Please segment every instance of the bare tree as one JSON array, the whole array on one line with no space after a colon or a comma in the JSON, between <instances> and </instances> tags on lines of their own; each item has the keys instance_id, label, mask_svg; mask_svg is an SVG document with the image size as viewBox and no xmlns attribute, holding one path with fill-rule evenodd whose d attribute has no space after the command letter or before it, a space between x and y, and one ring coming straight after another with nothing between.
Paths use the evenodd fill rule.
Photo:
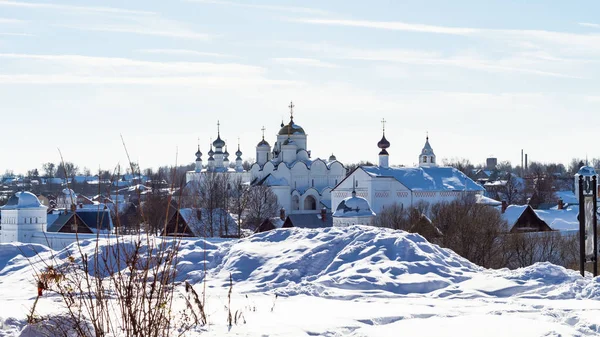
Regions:
<instances>
[{"instance_id":1,"label":"bare tree","mask_svg":"<svg viewBox=\"0 0 600 337\"><path fill-rule=\"evenodd\" d=\"M273 217L277 215L281 206L278 204L276 196L268 186L264 185L257 185L259 186L254 186L249 189L248 194L247 206L248 212L245 223L245 228L254 229L265 219Z\"/></svg>"},{"instance_id":2,"label":"bare tree","mask_svg":"<svg viewBox=\"0 0 600 337\"><path fill-rule=\"evenodd\" d=\"M498 237L507 232L506 223L497 210L488 206L475 203L474 198L466 197L447 203L441 203L433 205L431 211L431 220L441 231L444 235L436 242L442 246L453 250L460 255L477 264L486 267L496 267L504 265L504 261L498 261L499 252L501 247L498 242Z\"/></svg>"},{"instance_id":3,"label":"bare tree","mask_svg":"<svg viewBox=\"0 0 600 337\"><path fill-rule=\"evenodd\" d=\"M202 179L199 184L198 190L199 194L201 207L205 209L207 213L207 217L209 228L208 232L212 238L215 236L213 225L219 220L219 231L224 233L222 225L224 219L220 219L222 212L218 212L219 219L215 219L216 210L221 209L226 209L225 200L226 199L225 195L227 192L227 178L225 175L214 172L208 172L203 175Z\"/></svg>"},{"instance_id":4,"label":"bare tree","mask_svg":"<svg viewBox=\"0 0 600 337\"><path fill-rule=\"evenodd\" d=\"M141 205L148 232L156 235L163 229L166 223L170 220L169 218L176 210L177 206L172 203L170 205L170 198L168 194L156 190L146 195L145 200Z\"/></svg>"},{"instance_id":5,"label":"bare tree","mask_svg":"<svg viewBox=\"0 0 600 337\"><path fill-rule=\"evenodd\" d=\"M230 201L230 207L231 211L237 215L238 231L237 235L241 237L241 218L243 213L246 209L248 204L249 192L250 187L249 184L245 184L241 176L238 176L230 182L232 186L230 192L231 196Z\"/></svg>"},{"instance_id":6,"label":"bare tree","mask_svg":"<svg viewBox=\"0 0 600 337\"><path fill-rule=\"evenodd\" d=\"M46 177L54 177L56 174L57 173L55 164L51 162L47 162L42 165L42 168Z\"/></svg>"},{"instance_id":7,"label":"bare tree","mask_svg":"<svg viewBox=\"0 0 600 337\"><path fill-rule=\"evenodd\" d=\"M71 162L61 162L56 168L56 177L61 178L71 178L78 174L79 169L76 165Z\"/></svg>"},{"instance_id":8,"label":"bare tree","mask_svg":"<svg viewBox=\"0 0 600 337\"><path fill-rule=\"evenodd\" d=\"M394 203L386 207L376 215L373 221L373 225L380 227L384 227L399 230L404 230L408 231L410 224L408 218L408 213L402 204Z\"/></svg>"},{"instance_id":9,"label":"bare tree","mask_svg":"<svg viewBox=\"0 0 600 337\"><path fill-rule=\"evenodd\" d=\"M449 166L453 167L457 169L466 175L471 178L473 178L474 174L474 166L468 159L462 158L452 158L450 159L443 159L443 162L442 160L444 166Z\"/></svg>"}]
</instances>

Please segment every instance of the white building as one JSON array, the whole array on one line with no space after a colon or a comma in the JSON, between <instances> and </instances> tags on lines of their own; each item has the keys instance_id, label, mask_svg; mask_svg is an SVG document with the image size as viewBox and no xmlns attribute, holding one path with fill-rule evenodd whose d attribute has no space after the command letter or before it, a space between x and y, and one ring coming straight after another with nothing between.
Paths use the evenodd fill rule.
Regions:
<instances>
[{"instance_id":1,"label":"white building","mask_svg":"<svg viewBox=\"0 0 600 337\"><path fill-rule=\"evenodd\" d=\"M231 180L240 177L244 183L249 183L251 178L251 174L243 169L242 151L241 153L239 142L238 143L238 147L235 153L236 156L234 164L230 162L226 142L220 138L220 122L217 122L218 132L217 139L210 144L210 150L207 152L209 157L206 164L203 166L202 155L199 144L196 154L195 165L195 170L186 172L186 182L201 182L207 173L221 173L228 174Z\"/></svg>"},{"instance_id":2,"label":"white building","mask_svg":"<svg viewBox=\"0 0 600 337\"><path fill-rule=\"evenodd\" d=\"M342 164L336 160L335 156L331 155L328 160L318 159L311 159L311 154L307 146L307 135L302 127L294 122L293 112L294 104L290 103L290 121L286 126L282 122L273 147L264 139L264 127L263 131L263 139L256 145L256 161L250 169L253 185L264 184L270 187L277 197L280 205L285 209L287 214L304 213L318 213L323 206L331 210L331 189L344 179L346 170Z\"/></svg>"},{"instance_id":3,"label":"white building","mask_svg":"<svg viewBox=\"0 0 600 337\"><path fill-rule=\"evenodd\" d=\"M372 211L368 201L364 198L357 196L355 191L352 191L352 196L344 199L340 202L332 216L333 216L333 227L346 227L354 225L370 225L376 214Z\"/></svg>"},{"instance_id":4,"label":"white building","mask_svg":"<svg viewBox=\"0 0 600 337\"><path fill-rule=\"evenodd\" d=\"M409 207L421 202L426 202L430 204L453 200L465 195L483 194L484 188L453 167L437 167L436 157L427 137L423 149L419 155L419 166L410 168L402 167L388 167L389 155L387 151L390 145L385 137L385 128L383 138L377 143L380 149L378 166L360 166L350 174L331 191L332 205L338 205L355 190L357 195L366 199L375 212L379 213L387 206L396 203Z\"/></svg>"},{"instance_id":5,"label":"white building","mask_svg":"<svg viewBox=\"0 0 600 337\"><path fill-rule=\"evenodd\" d=\"M37 197L33 194L29 192L16 192L1 209L0 239L0 243L21 242L25 243L32 242L34 234L46 232L47 224L47 207L42 205Z\"/></svg>"}]
</instances>

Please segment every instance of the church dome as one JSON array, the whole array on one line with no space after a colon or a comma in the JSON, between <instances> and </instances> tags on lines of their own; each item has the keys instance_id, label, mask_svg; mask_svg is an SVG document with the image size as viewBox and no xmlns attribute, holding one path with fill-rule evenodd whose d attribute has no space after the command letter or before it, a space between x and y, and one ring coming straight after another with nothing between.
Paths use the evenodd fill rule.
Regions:
<instances>
[{"instance_id":1,"label":"church dome","mask_svg":"<svg viewBox=\"0 0 600 337\"><path fill-rule=\"evenodd\" d=\"M305 135L305 132L303 128L292 121L287 125L283 126L280 130L278 134L281 135L291 135L296 134L301 135Z\"/></svg>"},{"instance_id":2,"label":"church dome","mask_svg":"<svg viewBox=\"0 0 600 337\"><path fill-rule=\"evenodd\" d=\"M589 166L582 166L579 170L577 174L580 175L587 176L591 176L596 175L596 172L594 168Z\"/></svg>"},{"instance_id":3,"label":"church dome","mask_svg":"<svg viewBox=\"0 0 600 337\"><path fill-rule=\"evenodd\" d=\"M426 142L422 150L421 155L434 155L433 149L432 148L428 140L428 136L426 139Z\"/></svg>"},{"instance_id":4,"label":"church dome","mask_svg":"<svg viewBox=\"0 0 600 337\"><path fill-rule=\"evenodd\" d=\"M351 197L346 198L341 201L336 210L333 214L334 217L368 217L375 216L375 213L372 211L368 202L365 198L356 196L356 192L353 191Z\"/></svg>"},{"instance_id":5,"label":"church dome","mask_svg":"<svg viewBox=\"0 0 600 337\"><path fill-rule=\"evenodd\" d=\"M335 156L333 154L329 157L329 161L336 161L337 160Z\"/></svg>"},{"instance_id":6,"label":"church dome","mask_svg":"<svg viewBox=\"0 0 600 337\"><path fill-rule=\"evenodd\" d=\"M377 144L378 147L382 149L386 149L390 147L390 145L389 141L385 138L385 134L383 134L382 138Z\"/></svg>"},{"instance_id":7,"label":"church dome","mask_svg":"<svg viewBox=\"0 0 600 337\"><path fill-rule=\"evenodd\" d=\"M235 154L237 157L241 157L242 153L239 148L238 149L235 153Z\"/></svg>"},{"instance_id":8,"label":"church dome","mask_svg":"<svg viewBox=\"0 0 600 337\"><path fill-rule=\"evenodd\" d=\"M199 148L198 149L198 150L195 154L195 156L199 158L200 156L201 158L202 154Z\"/></svg>"},{"instance_id":9,"label":"church dome","mask_svg":"<svg viewBox=\"0 0 600 337\"><path fill-rule=\"evenodd\" d=\"M2 209L14 209L33 208L37 208L44 207L39 200L33 193L29 192L18 192L10 198L7 203Z\"/></svg>"},{"instance_id":10,"label":"church dome","mask_svg":"<svg viewBox=\"0 0 600 337\"><path fill-rule=\"evenodd\" d=\"M209 156L213 156L214 155L214 151L212 150L212 146L208 153Z\"/></svg>"},{"instance_id":11,"label":"church dome","mask_svg":"<svg viewBox=\"0 0 600 337\"><path fill-rule=\"evenodd\" d=\"M218 135L217 139L213 142L213 146L216 148L223 148L221 147L225 146L225 142L220 138L220 135Z\"/></svg>"},{"instance_id":12,"label":"church dome","mask_svg":"<svg viewBox=\"0 0 600 337\"><path fill-rule=\"evenodd\" d=\"M269 143L263 138L257 145L257 147L264 147L262 146L270 147Z\"/></svg>"}]
</instances>

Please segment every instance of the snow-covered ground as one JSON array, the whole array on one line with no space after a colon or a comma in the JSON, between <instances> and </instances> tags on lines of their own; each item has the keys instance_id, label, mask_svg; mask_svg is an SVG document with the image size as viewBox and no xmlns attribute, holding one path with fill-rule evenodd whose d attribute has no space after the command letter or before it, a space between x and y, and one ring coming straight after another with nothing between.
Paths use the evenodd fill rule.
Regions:
<instances>
[{"instance_id":1,"label":"snow-covered ground","mask_svg":"<svg viewBox=\"0 0 600 337\"><path fill-rule=\"evenodd\" d=\"M202 334L216 336L515 336L600 336L600 286L597 279L583 278L576 272L546 263L541 263L518 270L488 270L477 266L450 251L429 243L419 235L377 228L356 226L348 228L332 228L315 230L283 229L255 235L238 241L208 242L201 240L184 240L181 245L178 281L190 280L198 293L202 293L204 276L204 255L207 261L206 272L208 326L198 328L189 335ZM36 267L36 259L55 253L42 246L34 246L41 253L34 257L29 245L0 244L0 336L29 336L25 318L37 294L32 269ZM226 307L230 273L233 279L232 311L242 311L244 322L228 328ZM37 309L40 316L52 313L60 308L60 299L54 295L40 298ZM87 241L82 244L84 252L93 254L94 242ZM176 305L184 305L179 297ZM182 285L177 292L183 294Z\"/></svg>"}]
</instances>

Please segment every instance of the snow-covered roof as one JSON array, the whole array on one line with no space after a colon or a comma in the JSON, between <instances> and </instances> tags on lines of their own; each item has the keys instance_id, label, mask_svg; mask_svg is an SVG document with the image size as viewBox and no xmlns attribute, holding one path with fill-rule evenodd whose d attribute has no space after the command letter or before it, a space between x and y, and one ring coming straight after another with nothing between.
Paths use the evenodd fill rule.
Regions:
<instances>
[{"instance_id":1,"label":"snow-covered roof","mask_svg":"<svg viewBox=\"0 0 600 337\"><path fill-rule=\"evenodd\" d=\"M283 177L279 178L275 178L273 175L269 174L264 181L264 183L268 186L287 186L289 185L288 181L284 178Z\"/></svg>"},{"instance_id":2,"label":"snow-covered roof","mask_svg":"<svg viewBox=\"0 0 600 337\"><path fill-rule=\"evenodd\" d=\"M29 192L18 192L13 195L1 209L6 210L22 209L41 208L46 208L46 206L43 206L37 197L33 193Z\"/></svg>"},{"instance_id":3,"label":"snow-covered roof","mask_svg":"<svg viewBox=\"0 0 600 337\"><path fill-rule=\"evenodd\" d=\"M553 230L566 231L571 231L579 229L579 223L577 219L578 211L577 209L572 209L554 210L534 210L536 214L550 226Z\"/></svg>"},{"instance_id":4,"label":"snow-covered roof","mask_svg":"<svg viewBox=\"0 0 600 337\"><path fill-rule=\"evenodd\" d=\"M502 213L502 218L511 226L515 224L519 218L523 213L528 206L529 205L509 205L503 214Z\"/></svg>"},{"instance_id":5,"label":"snow-covered roof","mask_svg":"<svg viewBox=\"0 0 600 337\"><path fill-rule=\"evenodd\" d=\"M559 191L555 192L555 194L558 199L562 199L565 204L578 204L578 199L574 192L570 190L566 190L568 191Z\"/></svg>"},{"instance_id":6,"label":"snow-covered roof","mask_svg":"<svg viewBox=\"0 0 600 337\"><path fill-rule=\"evenodd\" d=\"M492 206L499 206L503 203L501 202L496 200L485 196L480 194L479 194L475 196L476 203L481 204Z\"/></svg>"},{"instance_id":7,"label":"snow-covered roof","mask_svg":"<svg viewBox=\"0 0 600 337\"><path fill-rule=\"evenodd\" d=\"M220 208L212 210L212 225L210 221L210 211L204 208L185 208L179 210L179 214L181 215L192 232L199 237L203 237L218 236L227 234L229 235L233 235L238 233L237 223L230 213ZM226 226L227 231L224 230Z\"/></svg>"},{"instance_id":8,"label":"snow-covered roof","mask_svg":"<svg viewBox=\"0 0 600 337\"><path fill-rule=\"evenodd\" d=\"M482 191L485 189L460 171L452 167L418 167L414 168L400 167L363 166L360 167L370 176L377 177L391 177L395 179L411 190L448 191L448 190L457 191Z\"/></svg>"},{"instance_id":9,"label":"snow-covered roof","mask_svg":"<svg viewBox=\"0 0 600 337\"><path fill-rule=\"evenodd\" d=\"M344 199L337 205L336 210L333 214L333 216L338 218L359 217L371 217L376 215L371 209L368 201L364 198L356 195L356 194L353 190L352 196Z\"/></svg>"}]
</instances>

